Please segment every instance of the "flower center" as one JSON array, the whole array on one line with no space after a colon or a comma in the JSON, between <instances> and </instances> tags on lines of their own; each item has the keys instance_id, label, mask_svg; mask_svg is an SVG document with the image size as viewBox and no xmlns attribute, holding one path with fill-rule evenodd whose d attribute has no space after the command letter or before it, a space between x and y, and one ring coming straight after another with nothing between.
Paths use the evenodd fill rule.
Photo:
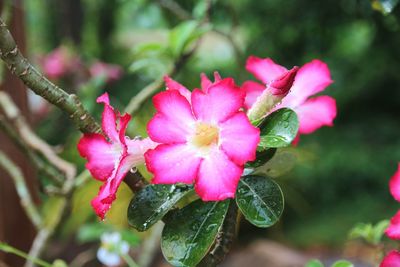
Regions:
<instances>
[{"instance_id":1,"label":"flower center","mask_svg":"<svg viewBox=\"0 0 400 267\"><path fill-rule=\"evenodd\" d=\"M196 124L196 131L194 136L193 136L191 141L193 145L194 145L199 148L207 147L211 145L212 144L217 144L218 142L219 136L219 132L218 128L212 125L200 122Z\"/></svg>"}]
</instances>

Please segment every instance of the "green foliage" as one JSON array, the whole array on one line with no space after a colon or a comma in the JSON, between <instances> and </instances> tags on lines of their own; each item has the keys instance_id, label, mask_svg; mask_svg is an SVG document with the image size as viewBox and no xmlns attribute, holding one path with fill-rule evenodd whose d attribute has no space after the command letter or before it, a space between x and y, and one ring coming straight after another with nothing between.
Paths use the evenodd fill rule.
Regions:
<instances>
[{"instance_id":1,"label":"green foliage","mask_svg":"<svg viewBox=\"0 0 400 267\"><path fill-rule=\"evenodd\" d=\"M340 260L336 262L330 267L354 267L354 266L351 262L344 260Z\"/></svg>"},{"instance_id":2,"label":"green foliage","mask_svg":"<svg viewBox=\"0 0 400 267\"><path fill-rule=\"evenodd\" d=\"M384 233L389 224L389 220L383 220L374 225L362 223L357 224L350 232L349 234L349 238L353 239L360 238L373 245L376 245L380 243Z\"/></svg>"},{"instance_id":3,"label":"green foliage","mask_svg":"<svg viewBox=\"0 0 400 267\"><path fill-rule=\"evenodd\" d=\"M182 209L174 213L166 220L166 224L163 231L161 244L163 254L169 263L175 266L196 266L206 254L215 240L217 233L223 222L229 205L229 200L217 202L204 202L197 200L188 205Z\"/></svg>"},{"instance_id":4,"label":"green foliage","mask_svg":"<svg viewBox=\"0 0 400 267\"><path fill-rule=\"evenodd\" d=\"M267 148L276 148L289 146L296 136L299 126L299 122L296 113L292 110L287 108L283 108L274 112L269 115L261 122L260 127L261 131L260 136L261 139L257 150L261 151Z\"/></svg>"},{"instance_id":5,"label":"green foliage","mask_svg":"<svg viewBox=\"0 0 400 267\"><path fill-rule=\"evenodd\" d=\"M169 50L174 58L177 58L186 51L189 45L191 44L203 34L209 30L209 27L200 25L198 21L185 21L174 28L170 31L168 41L169 46Z\"/></svg>"},{"instance_id":6,"label":"green foliage","mask_svg":"<svg viewBox=\"0 0 400 267\"><path fill-rule=\"evenodd\" d=\"M119 229L111 225L105 224L93 223L89 223L91 224L86 224L81 227L78 231L77 240L82 243L93 242L99 242L102 234L106 232L113 232L117 231L121 234L121 238L132 246L138 245L140 240L138 235L133 232L133 231L125 229Z\"/></svg>"},{"instance_id":7,"label":"green foliage","mask_svg":"<svg viewBox=\"0 0 400 267\"><path fill-rule=\"evenodd\" d=\"M191 20L189 21L184 21L168 32L168 37L166 43L144 43L139 45L133 49L135 60L130 66L130 71L133 72L141 71L150 77L156 78L170 72L173 67L174 63L182 54L186 53L193 43L201 37L205 33L210 30L210 26L201 24L197 21Z\"/></svg>"},{"instance_id":8,"label":"green foliage","mask_svg":"<svg viewBox=\"0 0 400 267\"><path fill-rule=\"evenodd\" d=\"M129 205L128 210L128 221L131 226L140 231L145 231L148 229L158 221L163 218L166 213L172 208L173 208L180 199L192 191L192 187L185 185L148 185L134 196Z\"/></svg>"},{"instance_id":9,"label":"green foliage","mask_svg":"<svg viewBox=\"0 0 400 267\"><path fill-rule=\"evenodd\" d=\"M332 267L354 267L354 266L351 262L344 260L339 260L337 261L330 266ZM307 264L303 267L324 267L324 266L321 261L314 259L306 263Z\"/></svg>"},{"instance_id":10,"label":"green foliage","mask_svg":"<svg viewBox=\"0 0 400 267\"><path fill-rule=\"evenodd\" d=\"M239 183L236 195L236 201L239 208L247 220L256 226L261 227L270 227L278 221L284 209L284 199L283 194L278 184L271 179L265 177L252 175L243 177L239 182Z\"/></svg>"},{"instance_id":11,"label":"green foliage","mask_svg":"<svg viewBox=\"0 0 400 267\"><path fill-rule=\"evenodd\" d=\"M248 167L256 168L259 167L263 165L269 161L273 158L277 150L276 148L268 148L262 151L257 151L256 154L256 158L254 161L250 162L249 162L245 165Z\"/></svg>"},{"instance_id":12,"label":"green foliage","mask_svg":"<svg viewBox=\"0 0 400 267\"><path fill-rule=\"evenodd\" d=\"M304 267L324 267L324 266L321 261L320 261L316 259L312 259L314 260L310 260L309 263L308 261Z\"/></svg>"}]
</instances>

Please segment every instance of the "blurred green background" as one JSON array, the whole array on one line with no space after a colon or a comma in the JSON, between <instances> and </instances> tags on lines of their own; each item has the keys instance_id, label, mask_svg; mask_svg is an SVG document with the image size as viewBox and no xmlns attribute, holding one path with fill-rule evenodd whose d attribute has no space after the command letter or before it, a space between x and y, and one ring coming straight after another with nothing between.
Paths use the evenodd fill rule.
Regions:
<instances>
[{"instance_id":1,"label":"blurred green background","mask_svg":"<svg viewBox=\"0 0 400 267\"><path fill-rule=\"evenodd\" d=\"M378 4L368 0L332 0L318 1L272 0L256 1L244 0L230 1L226 0L212 1L208 22L203 22L207 12L204 1L86 0L48 1L26 1L25 8L27 18L28 54L34 60L63 44L86 62L97 60L120 65L124 70L123 78L112 83L94 79L77 82L69 78L56 81L78 93L87 107L99 119L102 107L95 104L95 97L107 90L111 95L113 105L122 110L133 96L148 84L171 70L175 60L196 46L195 52L173 77L190 88L199 87L199 73L204 72L209 75L218 70L222 76L233 76L238 84L253 77L245 71L244 65L248 56L270 57L285 67L300 66L317 57L329 65L334 83L323 92L336 98L339 112L333 128L325 127L310 135L302 136L298 146L287 150L289 156L282 156L284 166L274 166L285 175L276 178L285 193L286 207L281 223L267 230L261 230L243 223L240 230L239 241L245 243L261 236L268 236L289 244L305 248L316 246L338 247L345 241L349 230L358 222L375 222L391 216L400 206L389 196L387 183L400 160L400 8L396 6L390 14L379 11ZM75 145L80 136L61 113L53 109L36 125L40 135L53 144L67 144L64 154L70 161L79 162L82 170L84 161L78 157ZM61 234L65 235L77 229L82 223L96 220L88 202L97 191L98 184L92 181L76 192L73 217L69 218ZM123 187L106 223L126 226L125 209L132 195ZM134 118L128 134L145 136L145 124L154 112L148 100ZM186 24L189 20L202 21L201 26ZM295 166L291 171L285 172L286 166ZM189 30L189 37L181 37Z\"/></svg>"}]
</instances>

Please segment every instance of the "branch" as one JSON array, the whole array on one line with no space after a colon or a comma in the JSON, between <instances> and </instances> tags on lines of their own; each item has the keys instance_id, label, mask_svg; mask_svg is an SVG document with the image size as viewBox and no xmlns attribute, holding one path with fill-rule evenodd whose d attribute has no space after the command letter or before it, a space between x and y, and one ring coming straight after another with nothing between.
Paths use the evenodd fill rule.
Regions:
<instances>
[{"instance_id":1,"label":"branch","mask_svg":"<svg viewBox=\"0 0 400 267\"><path fill-rule=\"evenodd\" d=\"M192 16L189 12L184 9L176 2L172 0L159 0L159 2L160 6L164 7L164 8L169 10L178 17L183 20L188 20L192 18Z\"/></svg>"},{"instance_id":2,"label":"branch","mask_svg":"<svg viewBox=\"0 0 400 267\"><path fill-rule=\"evenodd\" d=\"M67 93L62 89L54 84L46 78L30 64L26 58L22 55L17 46L5 23L0 18L0 57L6 64L9 69L23 81L25 85L37 94L42 97L68 114L70 118L82 133L88 133L101 132L101 128L95 120L84 108L82 104L76 95ZM127 174L125 180L131 179L131 175Z\"/></svg>"},{"instance_id":3,"label":"branch","mask_svg":"<svg viewBox=\"0 0 400 267\"><path fill-rule=\"evenodd\" d=\"M21 204L25 211L28 217L34 226L39 229L42 223L42 220L40 214L35 206L26 184L25 180L23 176L22 172L19 167L14 164L1 150L0 153L0 165L10 176L12 178L16 188L18 195L21 200Z\"/></svg>"},{"instance_id":4,"label":"branch","mask_svg":"<svg viewBox=\"0 0 400 267\"><path fill-rule=\"evenodd\" d=\"M20 138L26 143L29 148L40 153L44 157L54 166L64 173L67 179L73 179L76 174L76 169L74 165L66 161L58 156L50 146L33 132L18 108L12 100L7 93L0 91L0 107L3 111L7 118L15 127L18 133Z\"/></svg>"},{"instance_id":5,"label":"branch","mask_svg":"<svg viewBox=\"0 0 400 267\"><path fill-rule=\"evenodd\" d=\"M40 172L47 176L54 181L57 185L61 185L64 181L60 178L64 175L51 165L46 163L42 158L29 148L29 147L21 138L18 133L10 123L6 119L3 115L0 115L0 129L13 141L29 159L37 169Z\"/></svg>"},{"instance_id":6,"label":"branch","mask_svg":"<svg viewBox=\"0 0 400 267\"><path fill-rule=\"evenodd\" d=\"M76 126L84 133L88 133L101 132L101 129L95 120L84 108L77 96L73 94L69 94L51 82L35 69L21 53L16 44L5 23L0 18L0 56L12 73L18 76L24 83L28 87L37 94L67 113Z\"/></svg>"},{"instance_id":7,"label":"branch","mask_svg":"<svg viewBox=\"0 0 400 267\"><path fill-rule=\"evenodd\" d=\"M218 266L224 259L226 255L230 250L234 240L236 227L236 222L237 218L238 210L237 206L234 200L231 200L229 208L227 212L225 220L217 236L214 246L205 257L201 261L198 266L203 267L211 267Z\"/></svg>"}]
</instances>

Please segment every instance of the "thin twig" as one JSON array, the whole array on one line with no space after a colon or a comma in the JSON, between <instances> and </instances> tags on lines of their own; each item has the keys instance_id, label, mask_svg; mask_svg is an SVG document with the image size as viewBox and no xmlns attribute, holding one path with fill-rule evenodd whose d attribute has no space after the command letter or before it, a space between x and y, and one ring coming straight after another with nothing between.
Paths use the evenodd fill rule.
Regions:
<instances>
[{"instance_id":1,"label":"thin twig","mask_svg":"<svg viewBox=\"0 0 400 267\"><path fill-rule=\"evenodd\" d=\"M44 248L45 244L48 240L51 234L51 232L46 228L41 228L35 237L27 258L28 259L25 264L24 267L33 267L35 266L35 262L29 259L35 259L39 258Z\"/></svg>"},{"instance_id":2,"label":"thin twig","mask_svg":"<svg viewBox=\"0 0 400 267\"><path fill-rule=\"evenodd\" d=\"M41 266L46 267L51 267L52 265L40 259L36 258L30 258L30 256L24 252L6 244L7 243L0 242L0 251L4 251L4 252L13 254L18 256L29 260Z\"/></svg>"},{"instance_id":3,"label":"thin twig","mask_svg":"<svg viewBox=\"0 0 400 267\"><path fill-rule=\"evenodd\" d=\"M39 212L34 204L33 200L29 191L26 184L24 177L20 168L16 165L0 150L0 165L10 176L12 178L16 188L18 196L21 200L21 204L25 211L28 217L32 223L36 228L36 229L40 229L42 223L42 219Z\"/></svg>"},{"instance_id":4,"label":"thin twig","mask_svg":"<svg viewBox=\"0 0 400 267\"><path fill-rule=\"evenodd\" d=\"M30 161L39 172L45 175L54 181L57 185L61 185L63 182L62 178L63 174L59 172L56 168L44 161L42 158L29 148L29 147L20 137L18 133L10 123L6 119L3 115L0 115L0 128L21 150L28 158Z\"/></svg>"},{"instance_id":5,"label":"thin twig","mask_svg":"<svg viewBox=\"0 0 400 267\"><path fill-rule=\"evenodd\" d=\"M184 9L176 2L172 0L159 0L159 4L164 8L169 10L179 18L183 20L188 20L192 18L192 15Z\"/></svg>"},{"instance_id":6,"label":"thin twig","mask_svg":"<svg viewBox=\"0 0 400 267\"><path fill-rule=\"evenodd\" d=\"M18 108L11 98L6 92L0 91L0 108L2 109L8 120L12 122L19 134L20 138L22 138L27 145L33 150L38 152L50 162L54 166L64 173L67 179L73 179L76 174L76 169L74 165L66 161L58 156L50 146L33 132Z\"/></svg>"},{"instance_id":7,"label":"thin twig","mask_svg":"<svg viewBox=\"0 0 400 267\"><path fill-rule=\"evenodd\" d=\"M87 133L101 132L101 129L95 120L85 109L77 96L73 94L69 94L51 82L32 66L28 61L21 53L16 44L5 23L0 18L0 56L10 70L22 80L26 86L36 93L68 114L70 118L74 123L82 132Z\"/></svg>"}]
</instances>

